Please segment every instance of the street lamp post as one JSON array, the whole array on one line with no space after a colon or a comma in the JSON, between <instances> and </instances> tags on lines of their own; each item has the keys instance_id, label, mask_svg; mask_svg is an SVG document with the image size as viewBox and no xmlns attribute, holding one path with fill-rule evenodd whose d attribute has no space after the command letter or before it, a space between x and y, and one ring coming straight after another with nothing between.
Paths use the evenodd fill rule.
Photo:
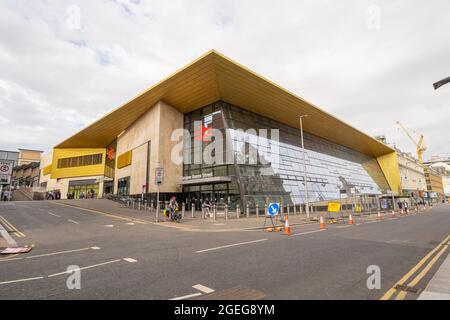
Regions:
<instances>
[{"instance_id":1,"label":"street lamp post","mask_svg":"<svg viewBox=\"0 0 450 320\"><path fill-rule=\"evenodd\" d=\"M159 222L160 204L160 185L163 183L164 179L164 170L161 166L160 161L158 161L157 164L155 175L155 182L157 186L157 204L156 209L157 207L156 214L156 220L157 224Z\"/></svg>"},{"instance_id":2,"label":"street lamp post","mask_svg":"<svg viewBox=\"0 0 450 320\"><path fill-rule=\"evenodd\" d=\"M301 140L301 144L303 156L304 177L305 190L306 210L306 217L308 221L310 219L309 204L308 194L307 177L306 163L304 143L303 130L303 118L309 116L307 115L301 115L300 118L300 122Z\"/></svg>"},{"instance_id":3,"label":"street lamp post","mask_svg":"<svg viewBox=\"0 0 450 320\"><path fill-rule=\"evenodd\" d=\"M450 83L450 77L448 77L446 78L441 80L433 84L434 89L436 90L440 87L448 83Z\"/></svg>"}]
</instances>

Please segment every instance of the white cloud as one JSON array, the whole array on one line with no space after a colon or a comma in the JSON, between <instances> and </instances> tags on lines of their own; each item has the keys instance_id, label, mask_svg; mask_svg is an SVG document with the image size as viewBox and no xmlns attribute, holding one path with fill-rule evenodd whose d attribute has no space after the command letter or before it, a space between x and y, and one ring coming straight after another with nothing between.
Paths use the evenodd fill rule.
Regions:
<instances>
[{"instance_id":1,"label":"white cloud","mask_svg":"<svg viewBox=\"0 0 450 320\"><path fill-rule=\"evenodd\" d=\"M414 148L403 133L396 130L395 123L398 119L411 128L424 133L429 149L427 156L434 154L450 155L447 123L449 119L450 85L434 92L432 83L449 75L450 69L448 33L450 22L447 16L450 8L448 1L358 1L274 1L200 0L142 1L136 0L84 1L42 1L6 0L0 6L0 148L32 147L46 150L213 47L371 135L384 133L402 149L413 152ZM372 4L380 7L380 30L367 29L367 9ZM80 14L80 28L71 28L73 10L68 12L69 6L78 6Z\"/></svg>"}]
</instances>

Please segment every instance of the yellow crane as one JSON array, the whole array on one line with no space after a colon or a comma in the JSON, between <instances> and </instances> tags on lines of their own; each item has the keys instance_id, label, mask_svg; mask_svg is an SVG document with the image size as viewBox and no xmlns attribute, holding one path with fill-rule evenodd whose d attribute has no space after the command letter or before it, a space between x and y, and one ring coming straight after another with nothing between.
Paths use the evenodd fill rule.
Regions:
<instances>
[{"instance_id":1,"label":"yellow crane","mask_svg":"<svg viewBox=\"0 0 450 320\"><path fill-rule=\"evenodd\" d=\"M417 141L413 138L412 134L409 131L403 124L398 121L395 123L401 128L416 147L417 156L420 163L423 163L423 154L427 149L427 148L424 143L424 135L420 134L419 140Z\"/></svg>"}]
</instances>

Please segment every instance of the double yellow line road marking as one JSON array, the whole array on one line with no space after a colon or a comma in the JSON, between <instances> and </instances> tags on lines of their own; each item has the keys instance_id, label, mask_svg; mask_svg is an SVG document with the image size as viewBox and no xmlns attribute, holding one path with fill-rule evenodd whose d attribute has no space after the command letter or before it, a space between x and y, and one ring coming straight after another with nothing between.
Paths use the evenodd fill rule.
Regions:
<instances>
[{"instance_id":1,"label":"double yellow line road marking","mask_svg":"<svg viewBox=\"0 0 450 320\"><path fill-rule=\"evenodd\" d=\"M380 300L388 300L400 289L396 289L397 286L404 286L413 287L417 285L424 277L430 270L440 257L444 254L448 247L450 238L449 234L441 243L432 250L415 266L406 274L391 288L382 296ZM403 290L400 291L395 299L398 300L402 300L406 298L407 292ZM425 265L425 263L432 257L433 257L428 263L411 281L407 283L408 280L421 268Z\"/></svg>"},{"instance_id":2,"label":"double yellow line road marking","mask_svg":"<svg viewBox=\"0 0 450 320\"><path fill-rule=\"evenodd\" d=\"M19 230L7 220L2 216L0 216L0 223L2 224L12 232L13 232L17 237L22 238L27 236L22 232Z\"/></svg>"}]
</instances>

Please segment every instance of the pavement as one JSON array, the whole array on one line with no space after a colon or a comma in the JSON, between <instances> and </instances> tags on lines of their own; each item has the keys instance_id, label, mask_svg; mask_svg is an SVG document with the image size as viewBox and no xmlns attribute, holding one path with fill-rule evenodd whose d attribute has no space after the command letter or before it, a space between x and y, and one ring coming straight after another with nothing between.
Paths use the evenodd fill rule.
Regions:
<instances>
[{"instance_id":1,"label":"pavement","mask_svg":"<svg viewBox=\"0 0 450 320\"><path fill-rule=\"evenodd\" d=\"M450 300L450 257L448 254L447 257L439 269L433 277L428 285L423 292L419 296L418 300ZM448 241L446 245L450 244Z\"/></svg>"},{"instance_id":2,"label":"pavement","mask_svg":"<svg viewBox=\"0 0 450 320\"><path fill-rule=\"evenodd\" d=\"M33 250L27 254L0 256L0 299L60 299L64 300L91 299L179 299L349 299L417 299L421 293L425 293L433 278L447 257L450 220L450 206L442 205L419 213L391 219L387 214L381 222L374 215L363 219L355 218L355 225L342 224L328 225L326 230L319 229L319 223L292 225L292 236L241 227L233 231L235 221L223 221L228 225L201 228L181 229L174 223L156 223L145 213L123 208L111 209L116 204L86 201L86 205L98 207L83 208L56 201L45 201L0 203L0 214L15 231L9 233L19 245L33 245ZM67 269L71 266L78 266L80 271L80 290L67 287L72 273ZM368 283L374 266L379 269L380 287L369 287ZM246 221L240 219L239 224L260 225L264 219L251 218ZM213 225L218 222L199 221L203 225Z\"/></svg>"},{"instance_id":3,"label":"pavement","mask_svg":"<svg viewBox=\"0 0 450 320\"><path fill-rule=\"evenodd\" d=\"M244 214L238 219L235 212L229 212L229 217L227 220L224 214L218 214L216 220L211 217L204 219L201 218L201 212L195 211L193 219L191 211L186 211L185 216L181 224L174 224L161 214L157 224L164 227L179 229L186 231L205 232L228 232L261 229L272 226L272 222L268 217L266 220L262 212L258 218L254 213L248 219ZM84 200L64 200L52 202L60 205L69 206L99 213L121 217L132 220L140 221L146 224L151 223L156 225L156 213L144 210L130 209L119 203L103 199L86 199ZM317 224L320 214L316 212L311 214L309 220L306 219L306 214L297 213L295 216L292 211L289 216L289 223L291 226L302 225ZM369 213L359 213L353 214L353 218L356 224L362 221L371 221L376 220L376 211ZM275 226L284 226L279 217L273 219ZM348 212L343 213L344 220L337 221L344 224L348 222ZM390 217L391 211L381 213L383 217ZM337 213L333 215L337 218Z\"/></svg>"}]
</instances>

